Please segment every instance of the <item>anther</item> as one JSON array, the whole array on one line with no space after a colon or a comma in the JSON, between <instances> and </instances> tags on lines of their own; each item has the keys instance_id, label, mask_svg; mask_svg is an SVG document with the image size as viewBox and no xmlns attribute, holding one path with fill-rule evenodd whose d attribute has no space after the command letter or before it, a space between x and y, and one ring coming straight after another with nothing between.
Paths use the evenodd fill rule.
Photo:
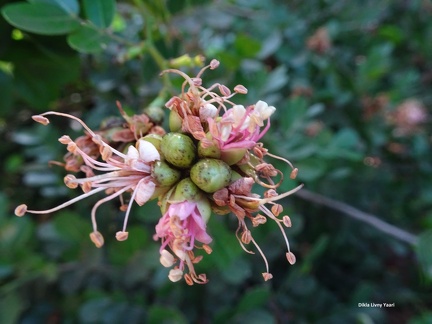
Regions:
<instances>
[{"instance_id":1,"label":"anther","mask_svg":"<svg viewBox=\"0 0 432 324\"><path fill-rule=\"evenodd\" d=\"M242 94L247 94L248 92L247 88L242 85L238 85L234 87L234 91L237 93Z\"/></svg>"},{"instance_id":2,"label":"anther","mask_svg":"<svg viewBox=\"0 0 432 324\"><path fill-rule=\"evenodd\" d=\"M48 117L47 119L46 117L39 115L34 115L33 114L32 119L35 121L43 125L48 125L49 123Z\"/></svg>"},{"instance_id":3,"label":"anther","mask_svg":"<svg viewBox=\"0 0 432 324\"><path fill-rule=\"evenodd\" d=\"M294 168L291 173L290 176L291 179L295 179L297 176L298 172L298 168Z\"/></svg>"},{"instance_id":4,"label":"anther","mask_svg":"<svg viewBox=\"0 0 432 324\"><path fill-rule=\"evenodd\" d=\"M283 219L283 224L287 227L291 227L292 225L292 223L290 217L288 215L284 215L286 216L283 216L282 221Z\"/></svg>"},{"instance_id":5,"label":"anther","mask_svg":"<svg viewBox=\"0 0 432 324\"><path fill-rule=\"evenodd\" d=\"M265 273L262 273L264 280L267 281L273 278L272 274L268 272L263 272Z\"/></svg>"},{"instance_id":6,"label":"anther","mask_svg":"<svg viewBox=\"0 0 432 324\"><path fill-rule=\"evenodd\" d=\"M91 240L96 246L98 248L102 247L104 243L104 239L101 233L97 231L93 231L95 232L90 233L90 238Z\"/></svg>"},{"instance_id":7,"label":"anther","mask_svg":"<svg viewBox=\"0 0 432 324\"><path fill-rule=\"evenodd\" d=\"M221 91L221 94L227 97L231 95L231 90L230 92L229 88L224 85L219 85L219 88L218 86L220 93Z\"/></svg>"},{"instance_id":8,"label":"anther","mask_svg":"<svg viewBox=\"0 0 432 324\"><path fill-rule=\"evenodd\" d=\"M207 254L211 254L212 253L212 249L209 245L205 244L202 246L204 250Z\"/></svg>"},{"instance_id":9,"label":"anther","mask_svg":"<svg viewBox=\"0 0 432 324\"><path fill-rule=\"evenodd\" d=\"M170 267L174 264L175 260L174 256L171 253L164 249L164 250L161 251L160 262L164 267Z\"/></svg>"},{"instance_id":10,"label":"anther","mask_svg":"<svg viewBox=\"0 0 432 324\"><path fill-rule=\"evenodd\" d=\"M283 210L283 209L282 205L278 204L276 204L272 206L271 209L272 212L276 217L280 215L280 214Z\"/></svg>"},{"instance_id":11,"label":"anther","mask_svg":"<svg viewBox=\"0 0 432 324\"><path fill-rule=\"evenodd\" d=\"M193 285L193 281L190 275L189 274L185 274L184 277L186 284L189 284L187 285L191 286Z\"/></svg>"},{"instance_id":12,"label":"anther","mask_svg":"<svg viewBox=\"0 0 432 324\"><path fill-rule=\"evenodd\" d=\"M171 269L168 276L169 280L173 282L176 282L182 279L183 275L183 271L179 269Z\"/></svg>"},{"instance_id":13,"label":"anther","mask_svg":"<svg viewBox=\"0 0 432 324\"><path fill-rule=\"evenodd\" d=\"M211 59L210 65L210 69L213 70L217 68L220 64L220 62L218 60L214 59L212 61Z\"/></svg>"},{"instance_id":14,"label":"anther","mask_svg":"<svg viewBox=\"0 0 432 324\"><path fill-rule=\"evenodd\" d=\"M286 257L288 261L291 265L295 264L296 260L296 259L295 255L291 252L287 252L286 255Z\"/></svg>"},{"instance_id":15,"label":"anther","mask_svg":"<svg viewBox=\"0 0 432 324\"><path fill-rule=\"evenodd\" d=\"M130 233L123 231L118 231L116 234L116 239L119 241L124 241L128 239L128 234Z\"/></svg>"},{"instance_id":16,"label":"anther","mask_svg":"<svg viewBox=\"0 0 432 324\"><path fill-rule=\"evenodd\" d=\"M72 142L71 138L67 135L65 135L61 136L58 140L61 144L65 144L65 145L70 143L71 142Z\"/></svg>"},{"instance_id":17,"label":"anther","mask_svg":"<svg viewBox=\"0 0 432 324\"><path fill-rule=\"evenodd\" d=\"M27 205L23 204L20 205L16 207L14 212L16 216L20 217L24 216L27 210Z\"/></svg>"},{"instance_id":18,"label":"anther","mask_svg":"<svg viewBox=\"0 0 432 324\"><path fill-rule=\"evenodd\" d=\"M78 183L76 181L76 177L74 175L70 174L69 174L64 177L64 182L67 187L71 189L74 189L78 187Z\"/></svg>"}]
</instances>

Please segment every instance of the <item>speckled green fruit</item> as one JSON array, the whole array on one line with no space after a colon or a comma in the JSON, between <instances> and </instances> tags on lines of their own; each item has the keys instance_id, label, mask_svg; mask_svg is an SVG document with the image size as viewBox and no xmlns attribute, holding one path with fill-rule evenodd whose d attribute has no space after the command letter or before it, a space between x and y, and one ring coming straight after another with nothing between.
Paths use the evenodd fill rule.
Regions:
<instances>
[{"instance_id":1,"label":"speckled green fruit","mask_svg":"<svg viewBox=\"0 0 432 324\"><path fill-rule=\"evenodd\" d=\"M198 144L198 155L199 157L212 158L216 158L216 159L220 158L221 154L221 152L219 148L216 143L213 142L212 145L205 147L203 145L203 141L200 141Z\"/></svg>"},{"instance_id":2,"label":"speckled green fruit","mask_svg":"<svg viewBox=\"0 0 432 324\"><path fill-rule=\"evenodd\" d=\"M191 138L186 135L179 133L167 133L163 138L161 144L161 149L163 157L171 164L176 167L181 168L187 168L191 166L195 159L196 155L196 147Z\"/></svg>"},{"instance_id":3,"label":"speckled green fruit","mask_svg":"<svg viewBox=\"0 0 432 324\"><path fill-rule=\"evenodd\" d=\"M231 175L232 172L230 167L224 162L220 160L214 159L202 159L194 165L191 169L190 174L192 181L202 190L208 193L213 193L222 188L226 186L230 183Z\"/></svg>"},{"instance_id":4,"label":"speckled green fruit","mask_svg":"<svg viewBox=\"0 0 432 324\"><path fill-rule=\"evenodd\" d=\"M192 201L196 199L199 194L202 193L196 185L192 182L191 178L186 178L182 180L177 184L173 197L171 199L175 201L181 201L188 200Z\"/></svg>"},{"instance_id":5,"label":"speckled green fruit","mask_svg":"<svg viewBox=\"0 0 432 324\"><path fill-rule=\"evenodd\" d=\"M247 149L243 148L237 148L235 149L231 149L225 150L221 152L220 159L227 163L229 165L233 165L240 161L245 155L247 151Z\"/></svg>"},{"instance_id":6,"label":"speckled green fruit","mask_svg":"<svg viewBox=\"0 0 432 324\"><path fill-rule=\"evenodd\" d=\"M160 186L170 186L174 184L180 179L181 173L180 171L169 166L166 162L160 161L156 161L153 166L152 175L152 176L157 182Z\"/></svg>"},{"instance_id":7,"label":"speckled green fruit","mask_svg":"<svg viewBox=\"0 0 432 324\"><path fill-rule=\"evenodd\" d=\"M178 113L174 110L171 110L170 114L169 115L169 127L171 132L177 132L181 130L182 124L182 120Z\"/></svg>"}]
</instances>

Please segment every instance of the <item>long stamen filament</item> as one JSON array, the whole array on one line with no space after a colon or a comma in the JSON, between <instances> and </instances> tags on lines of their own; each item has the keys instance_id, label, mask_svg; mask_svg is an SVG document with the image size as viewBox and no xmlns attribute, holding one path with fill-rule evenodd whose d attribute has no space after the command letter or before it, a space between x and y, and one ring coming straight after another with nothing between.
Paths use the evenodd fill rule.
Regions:
<instances>
[{"instance_id":1,"label":"long stamen filament","mask_svg":"<svg viewBox=\"0 0 432 324\"><path fill-rule=\"evenodd\" d=\"M44 214L51 213L71 205L75 203L98 192L100 192L106 189L107 188L100 187L102 188L97 188L81 195L74 198L56 207L46 210L41 211L33 210L27 210L26 212L34 214Z\"/></svg>"},{"instance_id":2,"label":"long stamen filament","mask_svg":"<svg viewBox=\"0 0 432 324\"><path fill-rule=\"evenodd\" d=\"M93 207L91 211L91 217L93 228L95 232L97 231L96 212L97 208L102 204L120 195L126 191L132 188L132 185L129 186L124 188L104 198L99 200Z\"/></svg>"}]
</instances>

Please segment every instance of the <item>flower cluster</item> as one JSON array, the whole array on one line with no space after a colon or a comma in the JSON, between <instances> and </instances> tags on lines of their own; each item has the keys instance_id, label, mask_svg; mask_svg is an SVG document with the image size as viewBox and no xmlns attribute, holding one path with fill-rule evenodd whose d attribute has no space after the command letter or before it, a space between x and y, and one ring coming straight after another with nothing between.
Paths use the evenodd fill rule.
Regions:
<instances>
[{"instance_id":1,"label":"flower cluster","mask_svg":"<svg viewBox=\"0 0 432 324\"><path fill-rule=\"evenodd\" d=\"M52 111L33 116L34 120L45 125L49 123L48 116L61 116L78 121L85 130L85 134L74 141L68 136L63 136L58 140L68 148L64 163L58 163L68 171L82 174L81 179L73 174L66 175L64 181L66 186L73 189L80 187L82 194L54 208L41 211L28 209L24 204L15 208L15 214L20 217L27 213L36 214L47 214L66 207L94 194L104 192L105 196L95 203L91 211L93 230L89 236L98 248L103 246L104 238L97 228L96 213L100 205L118 197L121 203L120 210L125 211L124 226L116 235L117 240L122 241L128 239L127 222L134 201L140 206L152 199L157 199L161 210L161 217L155 228L154 240L161 240L160 261L163 266L170 267L169 278L173 282L184 278L187 284L208 282L205 274L197 274L194 265L203 259L203 255L194 255L197 248L211 254L210 244L212 239L208 232L207 225L212 213L223 215L234 214L239 224L235 234L242 248L249 253L254 253L245 246L252 243L265 261L266 270L263 274L265 281L272 278L265 255L253 237L249 228L259 226L269 220L274 221L280 229L287 245L286 258L290 264L295 263L295 256L290 250L284 227L291 227L291 221L288 215L281 216L284 209L277 201L299 190L301 185L285 193L277 193L285 174L266 161L269 158L283 160L291 169L290 178L295 179L297 171L288 160L271 154L259 141L269 129L271 116L276 108L262 101L246 107L234 103L232 99L236 94L246 94L248 89L238 84L232 91L222 84L215 84L207 88L203 86L201 76L205 70L218 68L219 62L213 59L210 64L202 69L194 78L178 70L167 70L162 73L174 73L184 77L184 82L180 94L171 98L165 105L169 110L169 133L162 130L160 114L144 113L140 115L128 116L118 104L123 120L114 119L102 125L100 130L94 132L81 120L71 115ZM254 184L266 188L263 197L253 192Z\"/></svg>"}]
</instances>

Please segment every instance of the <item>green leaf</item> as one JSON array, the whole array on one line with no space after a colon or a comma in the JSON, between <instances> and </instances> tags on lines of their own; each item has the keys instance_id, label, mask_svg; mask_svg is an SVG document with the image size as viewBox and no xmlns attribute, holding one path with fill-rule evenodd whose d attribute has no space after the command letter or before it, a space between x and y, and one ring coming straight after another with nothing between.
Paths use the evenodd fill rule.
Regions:
<instances>
[{"instance_id":1,"label":"green leaf","mask_svg":"<svg viewBox=\"0 0 432 324\"><path fill-rule=\"evenodd\" d=\"M58 98L60 91L63 89L64 85L75 81L79 75L79 58L77 53L64 46L69 50L65 52L53 47L50 53L43 52L41 49L34 46L29 42L19 42L15 47L8 52L8 58L14 65L14 86L20 98L30 104L34 108L38 108L46 112L48 103ZM57 44L58 40L53 41L53 38L48 38ZM31 53L31 59L29 59L29 53Z\"/></svg>"},{"instance_id":2,"label":"green leaf","mask_svg":"<svg viewBox=\"0 0 432 324\"><path fill-rule=\"evenodd\" d=\"M88 220L84 220L78 213L66 210L64 210L57 216L53 219L54 227L56 228L63 238L66 238L71 240L77 242L88 239L88 234L90 230L90 226Z\"/></svg>"},{"instance_id":3,"label":"green leaf","mask_svg":"<svg viewBox=\"0 0 432 324\"><path fill-rule=\"evenodd\" d=\"M102 51L109 39L108 37L100 33L100 31L91 28L87 26L81 26L77 31L69 35L67 39L69 45L74 49L80 52L85 53L96 53Z\"/></svg>"},{"instance_id":4,"label":"green leaf","mask_svg":"<svg viewBox=\"0 0 432 324\"><path fill-rule=\"evenodd\" d=\"M47 35L60 35L69 33L78 27L79 23L77 19L66 12L61 8L59 6L47 3L14 3L5 6L2 10L3 17L12 25L20 29L38 34Z\"/></svg>"},{"instance_id":5,"label":"green leaf","mask_svg":"<svg viewBox=\"0 0 432 324\"><path fill-rule=\"evenodd\" d=\"M55 5L61 8L66 12L72 14L78 15L79 11L79 4L77 0L31 0L28 2L35 3L45 3Z\"/></svg>"},{"instance_id":6,"label":"green leaf","mask_svg":"<svg viewBox=\"0 0 432 324\"><path fill-rule=\"evenodd\" d=\"M237 307L237 312L244 312L249 311L260 308L262 306L266 304L270 296L270 292L268 288L264 287L259 287L248 291L240 301Z\"/></svg>"},{"instance_id":7,"label":"green leaf","mask_svg":"<svg viewBox=\"0 0 432 324\"><path fill-rule=\"evenodd\" d=\"M115 0L83 0L84 10L87 17L93 24L97 26L102 28L106 28L110 26L113 20L115 12Z\"/></svg>"},{"instance_id":8,"label":"green leaf","mask_svg":"<svg viewBox=\"0 0 432 324\"><path fill-rule=\"evenodd\" d=\"M4 297L0 300L0 323L17 323L21 312L25 308L25 304L23 299L19 297L17 293L14 292Z\"/></svg>"},{"instance_id":9,"label":"green leaf","mask_svg":"<svg viewBox=\"0 0 432 324\"><path fill-rule=\"evenodd\" d=\"M165 306L153 305L149 310L148 319L148 323L152 324L155 323L173 323L179 324L188 323L187 319L184 316L181 312L175 309L170 309Z\"/></svg>"}]
</instances>

